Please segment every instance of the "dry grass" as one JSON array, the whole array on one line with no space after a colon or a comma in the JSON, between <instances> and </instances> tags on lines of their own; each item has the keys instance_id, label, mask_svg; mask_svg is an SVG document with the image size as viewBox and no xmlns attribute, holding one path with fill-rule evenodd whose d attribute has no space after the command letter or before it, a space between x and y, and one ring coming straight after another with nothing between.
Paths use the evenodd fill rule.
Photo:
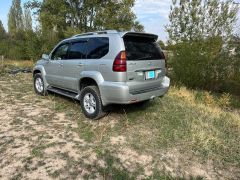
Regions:
<instances>
[{"instance_id":1,"label":"dry grass","mask_svg":"<svg viewBox=\"0 0 240 180\"><path fill-rule=\"evenodd\" d=\"M78 102L53 94L43 97L37 96L33 91L31 74L10 75L6 74L1 76L0 85L0 178L31 179L37 178L44 179L54 178L75 179L161 179L188 178L227 179L240 179L240 115L236 98L228 95L217 95L202 91L189 90L183 87L172 87L166 96L155 100L145 105L123 106L117 106L104 118L98 121L88 121L81 112Z\"/></svg>"},{"instance_id":2,"label":"dry grass","mask_svg":"<svg viewBox=\"0 0 240 180\"><path fill-rule=\"evenodd\" d=\"M31 68L33 67L35 62L31 60L24 60L20 61L18 60L10 60L6 59L4 60L0 60L0 74L2 74L8 72L10 70L17 68Z\"/></svg>"},{"instance_id":3,"label":"dry grass","mask_svg":"<svg viewBox=\"0 0 240 180\"><path fill-rule=\"evenodd\" d=\"M25 67L23 68L28 67L33 67L34 63L34 61L30 60L20 60L22 61L18 60L12 60L4 59L6 60L1 61L3 60L0 60L1 62L1 66L5 65L6 66L10 66L21 67Z\"/></svg>"}]
</instances>

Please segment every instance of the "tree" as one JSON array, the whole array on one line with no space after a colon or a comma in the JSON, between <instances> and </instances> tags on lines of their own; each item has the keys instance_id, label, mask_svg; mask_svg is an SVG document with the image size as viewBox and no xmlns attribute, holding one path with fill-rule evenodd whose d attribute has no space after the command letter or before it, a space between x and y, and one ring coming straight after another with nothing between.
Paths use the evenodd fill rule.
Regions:
<instances>
[{"instance_id":1,"label":"tree","mask_svg":"<svg viewBox=\"0 0 240 180\"><path fill-rule=\"evenodd\" d=\"M135 20L134 24L132 28L133 31L138 32L144 32L144 26L142 24L141 25L139 21Z\"/></svg>"},{"instance_id":2,"label":"tree","mask_svg":"<svg viewBox=\"0 0 240 180\"><path fill-rule=\"evenodd\" d=\"M0 40L5 38L6 36L6 32L3 25L1 19L0 22Z\"/></svg>"},{"instance_id":3,"label":"tree","mask_svg":"<svg viewBox=\"0 0 240 180\"><path fill-rule=\"evenodd\" d=\"M160 47L164 50L166 49L166 47L165 43L161 40L159 40L158 43Z\"/></svg>"},{"instance_id":4,"label":"tree","mask_svg":"<svg viewBox=\"0 0 240 180\"><path fill-rule=\"evenodd\" d=\"M21 6L21 0L13 0L12 5L9 12L8 17L8 31L10 35L15 36L17 32L21 31L22 29L23 31L23 19L22 21L23 14Z\"/></svg>"},{"instance_id":5,"label":"tree","mask_svg":"<svg viewBox=\"0 0 240 180\"><path fill-rule=\"evenodd\" d=\"M173 0L169 17L170 23L166 28L169 35L169 43L171 48L172 46L173 56L172 65L174 73L174 78L189 87L196 88L201 88L219 91L223 88L223 83L230 77L229 69L231 69L231 63L228 62L229 58L229 41L231 38L233 31L233 27L236 21L238 9L232 0L221 1L215 0Z\"/></svg>"},{"instance_id":6,"label":"tree","mask_svg":"<svg viewBox=\"0 0 240 180\"><path fill-rule=\"evenodd\" d=\"M35 12L39 15L39 19L43 32L45 28L46 29L51 30L53 29L58 32L63 33L71 34L71 32L85 32L98 30L109 29L125 30L129 30L133 29L139 31L143 31L144 27L137 21L136 22L136 17L132 10L133 5L135 0L118 0L120 1L112 0L87 0L43 0L42 2L34 0L26 4L27 6L32 8L36 10Z\"/></svg>"},{"instance_id":7,"label":"tree","mask_svg":"<svg viewBox=\"0 0 240 180\"><path fill-rule=\"evenodd\" d=\"M166 27L167 33L168 31L170 42L175 43L185 41L194 40L209 37L218 36L227 38L232 34L233 28L237 18L238 7L233 2L233 0L220 1L218 0L172 0L171 11L169 17L170 24Z\"/></svg>"},{"instance_id":8,"label":"tree","mask_svg":"<svg viewBox=\"0 0 240 180\"><path fill-rule=\"evenodd\" d=\"M132 8L134 5L134 0L124 0L118 1L112 0L108 0L103 2L96 13L95 24L96 29L100 30L107 29L126 30L131 30L134 26L134 25L138 26L140 24L135 22L136 17L132 10Z\"/></svg>"},{"instance_id":9,"label":"tree","mask_svg":"<svg viewBox=\"0 0 240 180\"><path fill-rule=\"evenodd\" d=\"M32 19L31 12L29 8L25 8L24 10L23 23L24 31L32 31Z\"/></svg>"},{"instance_id":10,"label":"tree","mask_svg":"<svg viewBox=\"0 0 240 180\"><path fill-rule=\"evenodd\" d=\"M42 3L40 11L40 20L41 26L43 33L46 33L46 31L54 31L60 33L61 33L65 30L67 26L66 19L67 9L67 5L66 0L44 0Z\"/></svg>"},{"instance_id":11,"label":"tree","mask_svg":"<svg viewBox=\"0 0 240 180\"><path fill-rule=\"evenodd\" d=\"M6 55L7 47L6 48L6 43L7 35L1 20L0 21L0 57L2 55Z\"/></svg>"},{"instance_id":12,"label":"tree","mask_svg":"<svg viewBox=\"0 0 240 180\"><path fill-rule=\"evenodd\" d=\"M134 4L134 0L86 0L46 0L40 1L36 0L32 0L25 4L26 7L33 9L35 14L37 14L39 18L38 18L42 35L41 40L43 44L42 48L44 51L48 51L61 39L71 36L75 34L92 31L109 29L126 30L130 30L143 31L144 27L137 21L136 22L136 17L132 10Z\"/></svg>"}]
</instances>

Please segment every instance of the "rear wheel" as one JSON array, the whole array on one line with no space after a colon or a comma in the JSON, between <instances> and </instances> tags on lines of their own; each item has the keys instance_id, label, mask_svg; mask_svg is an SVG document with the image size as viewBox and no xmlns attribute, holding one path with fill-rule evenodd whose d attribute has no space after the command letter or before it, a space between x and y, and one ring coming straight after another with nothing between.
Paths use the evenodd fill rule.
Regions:
<instances>
[{"instance_id":1,"label":"rear wheel","mask_svg":"<svg viewBox=\"0 0 240 180\"><path fill-rule=\"evenodd\" d=\"M44 82L42 77L40 73L38 73L34 75L34 89L36 93L43 96L44 95L46 95L46 91L44 86Z\"/></svg>"},{"instance_id":2,"label":"rear wheel","mask_svg":"<svg viewBox=\"0 0 240 180\"><path fill-rule=\"evenodd\" d=\"M87 118L91 119L95 119L95 120L100 118L104 116L105 114L104 110L103 112L103 107L99 90L96 86L86 86L81 92L80 101L81 107L83 111L83 112Z\"/></svg>"}]
</instances>

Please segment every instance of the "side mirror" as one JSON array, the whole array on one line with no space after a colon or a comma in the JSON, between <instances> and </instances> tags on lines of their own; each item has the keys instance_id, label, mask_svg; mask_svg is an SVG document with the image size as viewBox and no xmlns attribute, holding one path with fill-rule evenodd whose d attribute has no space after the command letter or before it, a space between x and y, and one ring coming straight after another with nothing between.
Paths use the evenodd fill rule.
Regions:
<instances>
[{"instance_id":1,"label":"side mirror","mask_svg":"<svg viewBox=\"0 0 240 180\"><path fill-rule=\"evenodd\" d=\"M47 60L47 61L50 60L49 55L45 54L43 54L42 57L42 59Z\"/></svg>"}]
</instances>

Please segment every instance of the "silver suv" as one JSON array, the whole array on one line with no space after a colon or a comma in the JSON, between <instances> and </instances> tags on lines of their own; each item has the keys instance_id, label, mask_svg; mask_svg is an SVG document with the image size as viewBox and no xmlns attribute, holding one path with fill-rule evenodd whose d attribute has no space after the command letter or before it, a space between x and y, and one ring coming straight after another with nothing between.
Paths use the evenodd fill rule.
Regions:
<instances>
[{"instance_id":1,"label":"silver suv","mask_svg":"<svg viewBox=\"0 0 240 180\"><path fill-rule=\"evenodd\" d=\"M153 34L130 32L120 32L113 30L74 35L76 36L61 41L52 51L49 55L43 55L41 60L39 60L33 70L34 86L36 93L40 95L46 95L47 91L51 91L80 101L81 107L87 118L94 119L101 118L104 114L104 107L111 104L129 104L146 101L165 94L168 90L170 84L170 80L166 75L166 64L164 55L157 43L158 36Z\"/></svg>"}]
</instances>

